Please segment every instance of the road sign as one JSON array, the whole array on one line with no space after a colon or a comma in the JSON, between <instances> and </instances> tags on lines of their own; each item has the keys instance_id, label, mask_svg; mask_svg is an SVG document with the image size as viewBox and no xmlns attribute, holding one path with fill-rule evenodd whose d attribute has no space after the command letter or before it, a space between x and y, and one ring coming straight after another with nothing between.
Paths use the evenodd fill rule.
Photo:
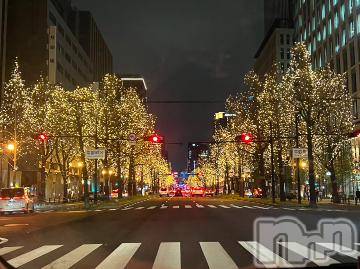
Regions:
<instances>
[{"instance_id":1,"label":"road sign","mask_svg":"<svg viewBox=\"0 0 360 269\"><path fill-rule=\"evenodd\" d=\"M85 152L85 158L88 159L94 160L99 159L105 159L105 148L99 148L97 149L87 149Z\"/></svg>"},{"instance_id":2,"label":"road sign","mask_svg":"<svg viewBox=\"0 0 360 269\"><path fill-rule=\"evenodd\" d=\"M306 159L308 156L308 149L306 148L293 148L292 153L292 157L295 159Z\"/></svg>"},{"instance_id":3,"label":"road sign","mask_svg":"<svg viewBox=\"0 0 360 269\"><path fill-rule=\"evenodd\" d=\"M131 133L128 138L130 145L135 145L136 143L136 135L133 133Z\"/></svg>"}]
</instances>

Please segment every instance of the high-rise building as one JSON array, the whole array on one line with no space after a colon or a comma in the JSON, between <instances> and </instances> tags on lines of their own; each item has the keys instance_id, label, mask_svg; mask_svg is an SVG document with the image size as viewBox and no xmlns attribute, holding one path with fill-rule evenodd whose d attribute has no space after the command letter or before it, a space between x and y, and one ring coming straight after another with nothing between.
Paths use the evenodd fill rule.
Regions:
<instances>
[{"instance_id":1,"label":"high-rise building","mask_svg":"<svg viewBox=\"0 0 360 269\"><path fill-rule=\"evenodd\" d=\"M74 33L74 24L72 20L73 9L70 0L10 0L8 4L6 53L5 74L5 79L9 79L15 59L18 58L23 77L26 83L31 84L37 81L41 75L48 78L51 83L61 84L68 89L73 89L77 85L86 85L93 81L93 64L85 51L80 44Z\"/></svg>"},{"instance_id":2,"label":"high-rise building","mask_svg":"<svg viewBox=\"0 0 360 269\"><path fill-rule=\"evenodd\" d=\"M266 36L276 20L281 19L292 19L293 17L293 6L294 0L264 0L264 35Z\"/></svg>"},{"instance_id":3,"label":"high-rise building","mask_svg":"<svg viewBox=\"0 0 360 269\"><path fill-rule=\"evenodd\" d=\"M124 75L119 74L118 77L121 79L122 83L122 87L123 89L127 89L131 88L135 90L138 94L138 95L141 99L146 100L147 94L147 86L145 80L142 76L138 75L128 75L122 74Z\"/></svg>"},{"instance_id":4,"label":"high-rise building","mask_svg":"<svg viewBox=\"0 0 360 269\"><path fill-rule=\"evenodd\" d=\"M75 24L75 31L79 41L82 46L86 52L93 64L93 81L101 81L103 77L107 74L113 73L113 57L110 50L107 45L93 17L90 12L86 11L78 11L78 10L74 12L74 16L73 20Z\"/></svg>"},{"instance_id":5,"label":"high-rise building","mask_svg":"<svg viewBox=\"0 0 360 269\"><path fill-rule=\"evenodd\" d=\"M0 107L1 105L1 101L3 98L3 84L5 80L5 69L6 57L5 59L6 53L6 48L7 28L7 10L8 0L0 0Z\"/></svg>"},{"instance_id":6,"label":"high-rise building","mask_svg":"<svg viewBox=\"0 0 360 269\"><path fill-rule=\"evenodd\" d=\"M189 143L188 146L188 157L187 164L188 172L190 173L194 171L198 166L201 160L206 160L209 158L210 154L210 149L209 144L201 143Z\"/></svg>"}]
</instances>

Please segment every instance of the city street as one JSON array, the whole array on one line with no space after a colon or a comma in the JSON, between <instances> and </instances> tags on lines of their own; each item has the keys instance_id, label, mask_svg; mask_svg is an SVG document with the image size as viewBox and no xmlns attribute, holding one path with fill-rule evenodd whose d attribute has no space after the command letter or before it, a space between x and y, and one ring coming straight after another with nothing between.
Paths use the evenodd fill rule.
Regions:
<instances>
[{"instance_id":1,"label":"city street","mask_svg":"<svg viewBox=\"0 0 360 269\"><path fill-rule=\"evenodd\" d=\"M253 267L253 256L246 247L246 241L253 241L253 222L258 217L295 216L305 223L308 229L314 228L320 219L341 217L351 219L359 229L360 223L357 210L341 210L279 207L215 198L196 198L174 197L172 198L150 198L124 207L89 211L70 211L38 212L28 215L6 215L0 217L0 234L4 239L0 249L0 253L13 267L30 268L107 268L178 268L222 268ZM333 262L356 262L353 258L338 255ZM322 262L312 259L311 266Z\"/></svg>"}]
</instances>

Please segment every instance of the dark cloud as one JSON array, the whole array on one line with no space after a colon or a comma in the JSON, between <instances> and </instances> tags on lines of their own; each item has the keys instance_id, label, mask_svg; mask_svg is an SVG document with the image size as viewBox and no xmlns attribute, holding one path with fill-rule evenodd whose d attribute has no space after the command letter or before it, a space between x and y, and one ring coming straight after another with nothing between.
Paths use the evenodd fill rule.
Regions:
<instances>
[{"instance_id":1,"label":"dark cloud","mask_svg":"<svg viewBox=\"0 0 360 269\"><path fill-rule=\"evenodd\" d=\"M122 73L140 73L145 76L149 89L149 99L160 100L186 99L223 100L231 93L242 88L243 75L253 66L253 57L261 41L263 34L263 0L130 0L77 0L73 2L80 8L91 10L114 56L115 71ZM211 105L195 104L189 105L152 104L149 109L158 117L158 130L166 136L167 141L174 142L180 141L185 143L183 147L175 146L168 146L169 155L175 169L179 170L185 168L187 142L211 139L213 113L224 109L222 105Z\"/></svg>"}]
</instances>

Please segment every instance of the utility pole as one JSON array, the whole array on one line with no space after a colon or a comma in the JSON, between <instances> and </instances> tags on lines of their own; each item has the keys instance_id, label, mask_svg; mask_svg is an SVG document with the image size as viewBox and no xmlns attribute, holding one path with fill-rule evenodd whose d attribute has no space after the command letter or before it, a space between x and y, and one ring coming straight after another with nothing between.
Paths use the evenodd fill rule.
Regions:
<instances>
[{"instance_id":1,"label":"utility pole","mask_svg":"<svg viewBox=\"0 0 360 269\"><path fill-rule=\"evenodd\" d=\"M270 122L270 136L271 154L271 173L272 191L272 203L275 203L275 179L274 162L274 148L273 133L272 122Z\"/></svg>"},{"instance_id":2,"label":"utility pole","mask_svg":"<svg viewBox=\"0 0 360 269\"><path fill-rule=\"evenodd\" d=\"M98 198L98 159L95 159L94 172L94 203L97 204ZM95 149L98 149L98 141L97 128L96 126L94 142L95 146Z\"/></svg>"},{"instance_id":3,"label":"utility pole","mask_svg":"<svg viewBox=\"0 0 360 269\"><path fill-rule=\"evenodd\" d=\"M301 193L300 176L300 160L298 157L296 160L296 169L297 187L297 194L298 204L301 204ZM295 133L296 141L296 148L299 148L299 113L296 113L295 124L295 129L296 135Z\"/></svg>"}]
</instances>

